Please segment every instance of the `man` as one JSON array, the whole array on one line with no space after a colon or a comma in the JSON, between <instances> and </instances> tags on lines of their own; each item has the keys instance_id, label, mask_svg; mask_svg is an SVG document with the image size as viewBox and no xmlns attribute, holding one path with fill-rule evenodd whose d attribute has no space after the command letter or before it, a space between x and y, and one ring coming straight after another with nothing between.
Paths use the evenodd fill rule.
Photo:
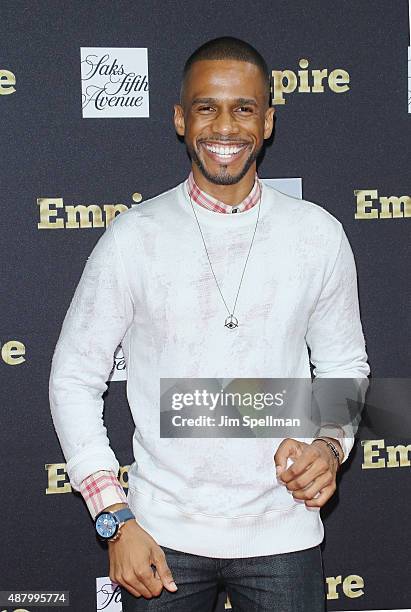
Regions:
<instances>
[{"instance_id":1,"label":"man","mask_svg":"<svg viewBox=\"0 0 411 612\"><path fill-rule=\"evenodd\" d=\"M175 129L183 137L193 164L188 179L174 188L119 215L106 230L90 256L65 319L53 359L50 381L50 400L53 419L67 462L67 471L73 488L82 492L100 535L108 541L110 578L121 585L124 612L145 610L212 611L219 583L226 587L234 611L324 611L324 586L320 546L324 533L319 510L335 492L338 465L346 460L354 442L336 425L334 435L305 439L221 439L160 438L159 378L310 378L309 348L315 377L365 379L369 372L359 313L355 266L350 246L340 223L318 205L288 197L259 182L255 161L272 132L274 109L270 107L269 74L265 61L255 49L241 40L225 37L210 41L195 51L185 64L180 103L175 105ZM102 419L103 395L116 347L121 341L128 370L127 395L136 428L133 438L134 462L130 469L127 499L117 479L119 464L112 451Z\"/></svg>"}]
</instances>

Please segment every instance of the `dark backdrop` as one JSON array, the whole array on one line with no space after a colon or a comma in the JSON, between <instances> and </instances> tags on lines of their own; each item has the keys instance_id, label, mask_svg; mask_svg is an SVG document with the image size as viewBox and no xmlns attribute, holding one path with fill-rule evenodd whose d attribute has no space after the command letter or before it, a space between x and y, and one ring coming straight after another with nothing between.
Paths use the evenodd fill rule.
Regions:
<instances>
[{"instance_id":1,"label":"dark backdrop","mask_svg":"<svg viewBox=\"0 0 411 612\"><path fill-rule=\"evenodd\" d=\"M2 266L1 371L2 540L0 556L0 589L69 589L72 610L90 612L96 609L95 577L108 575L107 551L95 541L93 526L81 497L75 493L53 494L52 474L64 460L51 421L48 402L48 378L51 358L61 324L87 257L104 228L39 230L39 198L62 198L65 205L122 203L130 207L135 192L146 199L174 186L188 175L189 165L184 146L177 140L172 123L172 104L177 101L182 65L190 53L204 41L222 35L235 35L258 47L271 69L299 71L299 59L309 59L309 69L346 69L350 79L348 92L290 93L277 108L276 134L259 167L259 175L266 178L302 177L304 198L322 205L343 223L357 261L362 318L373 377L408 377L410 366L410 219L406 216L379 218L380 200L374 200L377 218L356 218L356 190L377 190L378 198L411 194L409 152L411 116L407 108L408 5L406 0L316 1L289 0L183 1L2 0L0 7L0 68L16 76L15 93L0 95L1 141L0 169L1 259ZM364 469L364 444L358 443L343 470L338 493L322 512L327 532L323 548L329 610L411 609L409 578L410 494L409 462L396 469ZM81 99L80 47L147 47L150 91L149 118L82 118ZM105 416L110 439L121 465L132 462L132 423L126 402L124 382L111 382L106 400ZM7 357L7 343L20 342L26 347L22 363L15 363L16 354ZM65 492L64 471L56 491ZM221 594L218 610L223 611L225 595ZM358 588L349 589L350 579Z\"/></svg>"}]
</instances>

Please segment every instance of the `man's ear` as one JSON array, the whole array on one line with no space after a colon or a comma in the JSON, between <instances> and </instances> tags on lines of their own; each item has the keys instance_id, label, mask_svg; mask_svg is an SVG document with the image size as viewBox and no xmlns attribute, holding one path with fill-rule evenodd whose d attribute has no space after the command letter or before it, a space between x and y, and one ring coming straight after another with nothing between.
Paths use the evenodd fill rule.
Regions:
<instances>
[{"instance_id":1,"label":"man's ear","mask_svg":"<svg viewBox=\"0 0 411 612\"><path fill-rule=\"evenodd\" d=\"M272 133L273 129L273 122L275 109L274 107L270 107L266 110L265 114L264 133L264 139L266 139L270 137Z\"/></svg>"},{"instance_id":2,"label":"man's ear","mask_svg":"<svg viewBox=\"0 0 411 612\"><path fill-rule=\"evenodd\" d=\"M182 107L181 104L175 104L174 107L174 123L176 131L179 136L184 136L185 134L185 129L184 112Z\"/></svg>"}]
</instances>

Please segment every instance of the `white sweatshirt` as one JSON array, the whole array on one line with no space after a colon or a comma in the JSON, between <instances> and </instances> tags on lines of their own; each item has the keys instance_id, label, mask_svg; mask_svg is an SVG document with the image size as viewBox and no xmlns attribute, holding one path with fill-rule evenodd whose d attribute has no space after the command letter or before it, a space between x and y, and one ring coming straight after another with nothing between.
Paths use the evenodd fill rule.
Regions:
<instances>
[{"instance_id":1,"label":"white sweatshirt","mask_svg":"<svg viewBox=\"0 0 411 612\"><path fill-rule=\"evenodd\" d=\"M259 223L235 310L240 325L232 331L223 326L227 312L214 280L184 183L117 216L100 238L89 257L67 313L53 357L50 379L50 401L52 417L67 463L67 472L73 489L78 491L81 481L96 470L119 470L102 418L104 393L116 348L121 341L128 371L127 395L135 426L132 442L135 461L130 466L128 500L139 524L162 546L200 555L224 558L259 556L304 549L321 543L324 532L319 510L296 500L276 478L273 456L281 440L266 438L190 438L172 439L159 437L161 377L232 378L310 378L308 345L315 376L365 378L369 372L359 312L355 264L349 244L340 222L316 204L287 196L263 183ZM218 213L197 205L196 210L217 279L229 308L233 306L256 221L259 204L236 215ZM353 444L353 438L342 440L346 459Z\"/></svg>"}]
</instances>

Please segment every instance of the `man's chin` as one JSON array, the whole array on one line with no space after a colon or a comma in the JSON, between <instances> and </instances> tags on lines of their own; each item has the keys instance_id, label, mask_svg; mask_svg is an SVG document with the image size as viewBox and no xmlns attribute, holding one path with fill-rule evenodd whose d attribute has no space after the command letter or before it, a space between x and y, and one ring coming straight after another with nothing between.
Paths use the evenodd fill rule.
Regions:
<instances>
[{"instance_id":1,"label":"man's chin","mask_svg":"<svg viewBox=\"0 0 411 612\"><path fill-rule=\"evenodd\" d=\"M206 178L212 183L218 185L232 185L238 183L241 179L243 175L237 175L233 176L229 175L205 175Z\"/></svg>"},{"instance_id":2,"label":"man's chin","mask_svg":"<svg viewBox=\"0 0 411 612\"><path fill-rule=\"evenodd\" d=\"M246 166L240 171L236 173L231 173L227 170L227 166L221 166L220 172L216 173L211 172L197 159L196 163L199 169L205 178L210 182L217 185L232 185L237 183L244 177L250 167Z\"/></svg>"}]
</instances>

